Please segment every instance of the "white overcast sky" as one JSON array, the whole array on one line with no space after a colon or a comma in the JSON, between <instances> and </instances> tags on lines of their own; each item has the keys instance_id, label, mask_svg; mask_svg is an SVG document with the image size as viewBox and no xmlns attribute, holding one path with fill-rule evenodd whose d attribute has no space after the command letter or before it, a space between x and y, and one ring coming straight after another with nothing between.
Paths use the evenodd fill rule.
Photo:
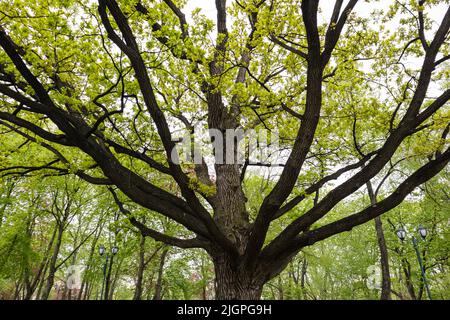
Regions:
<instances>
[{"instance_id":1,"label":"white overcast sky","mask_svg":"<svg viewBox=\"0 0 450 320\"><path fill-rule=\"evenodd\" d=\"M195 8L201 8L203 14L215 21L216 15L215 0L188 0L187 4L183 11L186 13L188 19L193 23L189 13ZM355 7L355 11L359 16L366 17L370 17L371 13L374 9L382 9L387 10L394 1L392 0L371 1L370 3L361 0ZM430 7L431 6L425 6L425 10L433 20L439 23L441 22L446 11L447 5L443 4L442 5ZM321 12L318 17L324 21L329 21L335 1L331 0L321 0L320 5ZM345 0L343 7L347 4L349 0ZM227 2L228 6L233 0L228 0ZM391 26L395 28L395 25Z\"/></svg>"}]
</instances>

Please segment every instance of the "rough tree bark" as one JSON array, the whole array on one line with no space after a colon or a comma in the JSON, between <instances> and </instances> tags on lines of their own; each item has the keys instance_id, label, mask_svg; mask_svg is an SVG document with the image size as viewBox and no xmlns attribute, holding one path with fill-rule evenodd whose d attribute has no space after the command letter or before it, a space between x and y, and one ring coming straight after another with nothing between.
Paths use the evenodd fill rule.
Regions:
<instances>
[{"instance_id":1,"label":"rough tree bark","mask_svg":"<svg viewBox=\"0 0 450 320\"><path fill-rule=\"evenodd\" d=\"M221 300L258 300L261 295L264 283L264 278L260 275L255 275L253 271L237 264L235 260L225 255L213 256L213 260L215 272L215 298Z\"/></svg>"}]
</instances>

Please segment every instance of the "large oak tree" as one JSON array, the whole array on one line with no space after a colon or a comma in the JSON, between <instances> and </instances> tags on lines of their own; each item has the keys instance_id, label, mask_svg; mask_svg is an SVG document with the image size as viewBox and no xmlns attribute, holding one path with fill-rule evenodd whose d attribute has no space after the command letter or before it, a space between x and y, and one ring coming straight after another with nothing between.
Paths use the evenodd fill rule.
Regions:
<instances>
[{"instance_id":1,"label":"large oak tree","mask_svg":"<svg viewBox=\"0 0 450 320\"><path fill-rule=\"evenodd\" d=\"M27 175L42 171L48 174L74 174L91 183L108 186L120 210L142 234L173 246L206 249L214 262L216 278L216 297L223 299L258 299L265 283L280 273L301 249L370 221L397 206L418 186L438 174L450 160L447 138L450 94L448 74L450 10L446 1L398 1L366 18L359 9L370 5L356 0L323 1L322 7L331 6L329 16L321 12L318 0L243 0L237 1L215 0L216 18L214 22L195 9L190 20L184 13L186 2L172 0L150 1L101 0L94 2L60 0L50 1L3 1L0 5L0 122L5 145L18 150L31 143L39 147L43 156L25 158L25 163L14 163L6 146L2 147L2 173ZM270 163L208 164L206 160L194 165L175 162L171 155L176 145L175 130L193 131L196 125L225 132L232 128L279 130L281 145L288 155L270 180L271 189L255 210L248 208L244 185L248 176L261 173ZM371 181L384 188L378 200L363 210L330 222L323 219L335 207ZM150 228L126 205L127 200L169 218L187 230L175 236ZM405 176L392 175L396 163L410 160L414 169ZM426 14L434 5L443 10L439 21L434 21ZM382 183L394 176L396 184L393 189ZM296 209L300 202L308 203L307 209L299 213ZM269 232L275 225L277 232Z\"/></svg>"}]
</instances>

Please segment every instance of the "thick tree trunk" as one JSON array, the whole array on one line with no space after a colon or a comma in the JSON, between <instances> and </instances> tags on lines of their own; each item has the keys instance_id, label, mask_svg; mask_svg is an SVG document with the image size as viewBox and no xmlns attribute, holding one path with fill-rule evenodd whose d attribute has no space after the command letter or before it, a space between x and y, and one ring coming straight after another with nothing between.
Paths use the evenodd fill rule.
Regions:
<instances>
[{"instance_id":1,"label":"thick tree trunk","mask_svg":"<svg viewBox=\"0 0 450 320\"><path fill-rule=\"evenodd\" d=\"M259 300L261 297L264 281L252 275L252 272L235 266L228 257L225 256L213 257L213 259L215 270L215 300Z\"/></svg>"}]
</instances>

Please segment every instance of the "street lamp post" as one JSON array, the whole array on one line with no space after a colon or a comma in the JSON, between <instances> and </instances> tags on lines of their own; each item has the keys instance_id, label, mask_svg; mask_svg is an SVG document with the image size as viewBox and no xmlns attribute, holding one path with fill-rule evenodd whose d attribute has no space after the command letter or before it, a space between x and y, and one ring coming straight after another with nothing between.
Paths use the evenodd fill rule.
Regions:
<instances>
[{"instance_id":1,"label":"street lamp post","mask_svg":"<svg viewBox=\"0 0 450 320\"><path fill-rule=\"evenodd\" d=\"M105 254L105 262L103 268L103 276L101 294L100 300L106 300L107 298L108 287L109 287L107 282L109 282L111 270L113 262L113 257L117 254L118 250L118 246L113 246L111 249L111 254L112 252L111 258L107 252L106 254L106 250L105 246L101 245L100 244L99 251L100 256L104 256ZM110 261L109 268L108 270L108 261Z\"/></svg>"},{"instance_id":2,"label":"street lamp post","mask_svg":"<svg viewBox=\"0 0 450 320\"><path fill-rule=\"evenodd\" d=\"M411 238L412 242L417 258L421 271L422 281L423 279L424 284L429 300L432 300L431 294L426 277L425 270L424 268L422 259L419 251L417 239L413 234ZM403 242L406 238L407 234L403 227L400 227L396 232L397 235L399 239ZM425 240L426 236L427 236L427 231L423 226L419 226L417 230L422 239Z\"/></svg>"}]
</instances>

